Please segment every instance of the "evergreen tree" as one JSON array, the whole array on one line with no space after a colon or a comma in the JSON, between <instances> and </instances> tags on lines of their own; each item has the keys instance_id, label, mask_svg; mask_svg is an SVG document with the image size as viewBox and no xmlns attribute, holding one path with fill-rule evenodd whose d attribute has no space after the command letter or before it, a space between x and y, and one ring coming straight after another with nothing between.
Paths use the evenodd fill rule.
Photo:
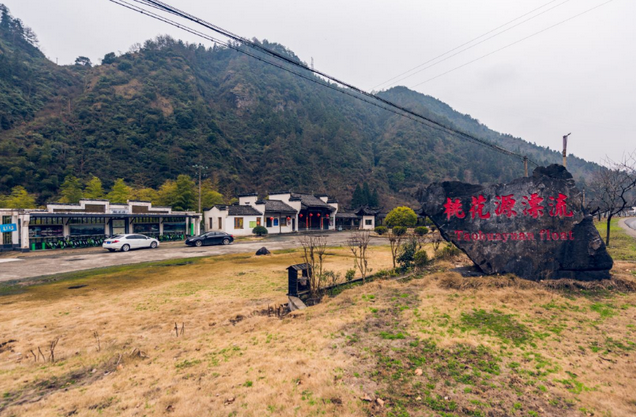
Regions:
<instances>
[{"instance_id":1,"label":"evergreen tree","mask_svg":"<svg viewBox=\"0 0 636 417\"><path fill-rule=\"evenodd\" d=\"M158 192L157 200L157 204L163 206L173 206L176 200L176 196L177 190L176 182L173 180L166 180L161 186Z\"/></svg>"},{"instance_id":2,"label":"evergreen tree","mask_svg":"<svg viewBox=\"0 0 636 417\"><path fill-rule=\"evenodd\" d=\"M362 191L364 200L363 205L366 206L370 206L371 194L369 186L367 182L366 181L363 183L363 187Z\"/></svg>"},{"instance_id":3,"label":"evergreen tree","mask_svg":"<svg viewBox=\"0 0 636 417\"><path fill-rule=\"evenodd\" d=\"M364 197L363 192L359 184L357 184L353 194L351 204L352 208L358 208L365 205L365 201Z\"/></svg>"},{"instance_id":4,"label":"evergreen tree","mask_svg":"<svg viewBox=\"0 0 636 417\"><path fill-rule=\"evenodd\" d=\"M80 180L76 177L72 175L68 175L60 187L60 196L59 202L64 203L78 203L81 198L83 198L83 194Z\"/></svg>"},{"instance_id":5,"label":"evergreen tree","mask_svg":"<svg viewBox=\"0 0 636 417\"><path fill-rule=\"evenodd\" d=\"M176 184L176 190L175 201L173 207L173 209L178 211L194 209L197 204L196 200L195 183L193 179L187 175L182 174L177 177Z\"/></svg>"},{"instance_id":6,"label":"evergreen tree","mask_svg":"<svg viewBox=\"0 0 636 417\"><path fill-rule=\"evenodd\" d=\"M143 201L149 201L154 204L159 205L159 193L155 190L151 188L142 188L140 189L134 189L132 193L132 198Z\"/></svg>"},{"instance_id":7,"label":"evergreen tree","mask_svg":"<svg viewBox=\"0 0 636 417\"><path fill-rule=\"evenodd\" d=\"M373 207L376 208L380 206L379 201L379 197L378 193L377 188L374 188L368 203L369 207Z\"/></svg>"},{"instance_id":8,"label":"evergreen tree","mask_svg":"<svg viewBox=\"0 0 636 417\"><path fill-rule=\"evenodd\" d=\"M91 199L104 199L104 193L101 180L98 177L94 176L87 182L84 192L84 198Z\"/></svg>"},{"instance_id":9,"label":"evergreen tree","mask_svg":"<svg viewBox=\"0 0 636 417\"><path fill-rule=\"evenodd\" d=\"M202 204L202 209L210 208L215 205L224 203L224 198L222 194L218 192L214 184L211 179L207 179L202 182L202 194L201 198Z\"/></svg>"},{"instance_id":10,"label":"evergreen tree","mask_svg":"<svg viewBox=\"0 0 636 417\"><path fill-rule=\"evenodd\" d=\"M11 194L3 200L1 206L8 208L20 209L31 208L36 208L35 197L27 192L25 188L21 186L17 186L13 188Z\"/></svg>"},{"instance_id":11,"label":"evergreen tree","mask_svg":"<svg viewBox=\"0 0 636 417\"><path fill-rule=\"evenodd\" d=\"M108 193L107 198L111 203L125 203L131 198L132 194L132 189L124 183L124 179L121 178L116 180L112 187L111 192Z\"/></svg>"}]
</instances>

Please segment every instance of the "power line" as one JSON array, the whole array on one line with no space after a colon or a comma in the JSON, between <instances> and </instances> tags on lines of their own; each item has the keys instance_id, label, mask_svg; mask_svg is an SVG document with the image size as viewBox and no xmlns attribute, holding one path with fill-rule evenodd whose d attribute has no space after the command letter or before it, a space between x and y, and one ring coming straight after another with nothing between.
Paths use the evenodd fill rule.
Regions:
<instances>
[{"instance_id":1,"label":"power line","mask_svg":"<svg viewBox=\"0 0 636 417\"><path fill-rule=\"evenodd\" d=\"M318 77L313 77L294 71L287 67L251 53L230 43L225 43L211 36L129 3L124 0L108 0L114 3L159 20L201 37L224 45L248 56L293 74L309 81L336 91L398 115L405 117L434 129L468 140L506 155L513 156L522 160L527 159L525 156L512 152L493 143L457 129L452 128L385 99L360 89L350 84L317 70L307 67L301 63L277 52L264 47L187 13L179 10L160 1L150 0L131 0L137 3L152 7L196 23L235 41L242 45L250 47L302 70L325 78L349 89L350 91L325 82ZM538 166L536 162L528 159L533 165Z\"/></svg>"},{"instance_id":2,"label":"power line","mask_svg":"<svg viewBox=\"0 0 636 417\"><path fill-rule=\"evenodd\" d=\"M551 29L569 21L572 20L614 1L615 0L608 0L608 1L593 7L571 17L525 37L507 45L473 60L442 73L436 76L414 85L409 88L414 88L421 85L441 77L471 64L496 53L515 45Z\"/></svg>"},{"instance_id":3,"label":"power line","mask_svg":"<svg viewBox=\"0 0 636 417\"><path fill-rule=\"evenodd\" d=\"M392 85L411 77L425 70L435 66L445 61L494 38L515 28L546 13L570 1L571 0L566 0L521 22L478 42L428 66L407 76L403 77L392 83ZM509 22L481 35L476 38L440 55L425 62L373 88L375 90L378 86L386 84L391 81L438 59L442 57L491 33L542 8L557 0L554 0L510 21Z\"/></svg>"}]
</instances>

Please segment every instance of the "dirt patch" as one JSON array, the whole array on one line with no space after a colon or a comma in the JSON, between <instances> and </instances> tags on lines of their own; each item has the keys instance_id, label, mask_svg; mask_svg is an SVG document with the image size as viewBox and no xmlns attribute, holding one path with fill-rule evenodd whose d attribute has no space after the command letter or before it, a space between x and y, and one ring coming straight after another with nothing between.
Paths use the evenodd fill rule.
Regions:
<instances>
[{"instance_id":1,"label":"dirt patch","mask_svg":"<svg viewBox=\"0 0 636 417\"><path fill-rule=\"evenodd\" d=\"M17 390L5 392L0 403L0 415L4 409L12 406L18 406L31 403L36 403L59 391L67 391L71 388L75 389L79 387L90 385L106 377L116 371L122 362L122 356L118 355L103 363L96 367L85 367L59 376L55 376L41 380L36 380L31 383L26 384ZM97 405L96 409L101 406Z\"/></svg>"}]
</instances>

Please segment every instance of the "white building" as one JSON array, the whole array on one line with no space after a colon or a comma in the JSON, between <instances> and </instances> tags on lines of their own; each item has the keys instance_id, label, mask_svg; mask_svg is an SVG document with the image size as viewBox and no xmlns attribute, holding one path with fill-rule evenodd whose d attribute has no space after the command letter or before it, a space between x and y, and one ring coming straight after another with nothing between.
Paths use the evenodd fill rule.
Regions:
<instances>
[{"instance_id":1,"label":"white building","mask_svg":"<svg viewBox=\"0 0 636 417\"><path fill-rule=\"evenodd\" d=\"M16 232L4 233L1 250L36 250L61 248L70 246L75 247L100 246L104 237L117 234L138 233L159 238L163 240L181 240L187 236L200 234L200 214L193 212L173 212L170 207L153 207L149 201L129 201L125 204L115 204L105 200L95 200L83 199L77 204L49 203L45 210L25 209L0 209L0 218L3 224L15 224L17 228Z\"/></svg>"},{"instance_id":2,"label":"white building","mask_svg":"<svg viewBox=\"0 0 636 417\"><path fill-rule=\"evenodd\" d=\"M325 195L317 196L305 194L286 192L272 193L264 200L259 200L257 194L240 195L238 204L227 206L220 205L204 211L205 231L222 231L239 236L252 234L252 229L257 226L265 226L269 233L289 233L308 230L335 230L335 219L338 209L338 203Z\"/></svg>"}]
</instances>

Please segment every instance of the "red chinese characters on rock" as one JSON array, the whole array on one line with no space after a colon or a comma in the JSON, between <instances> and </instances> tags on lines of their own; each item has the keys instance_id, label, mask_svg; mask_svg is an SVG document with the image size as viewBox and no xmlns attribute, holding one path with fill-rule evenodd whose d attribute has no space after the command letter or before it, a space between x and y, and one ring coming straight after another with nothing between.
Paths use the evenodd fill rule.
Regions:
<instances>
[{"instance_id":1,"label":"red chinese characters on rock","mask_svg":"<svg viewBox=\"0 0 636 417\"><path fill-rule=\"evenodd\" d=\"M567 196L560 193L556 199L553 196L548 198L552 201L547 204L551 207L549 213L550 216L563 217L572 217L573 213L567 211L567 207L566 202Z\"/></svg>"},{"instance_id":2,"label":"red chinese characters on rock","mask_svg":"<svg viewBox=\"0 0 636 417\"><path fill-rule=\"evenodd\" d=\"M444 204L445 212L448 221L453 215L461 219L465 217L465 214L462 209L461 200L458 198L453 201L449 198L447 198L447 202Z\"/></svg>"},{"instance_id":3,"label":"red chinese characters on rock","mask_svg":"<svg viewBox=\"0 0 636 417\"><path fill-rule=\"evenodd\" d=\"M504 196L497 196L495 197L497 201L494 203L496 204L495 215L500 216L505 215L509 218L517 215L517 212L513 210L516 200L512 198L514 195L508 195Z\"/></svg>"},{"instance_id":4,"label":"red chinese characters on rock","mask_svg":"<svg viewBox=\"0 0 636 417\"><path fill-rule=\"evenodd\" d=\"M487 201L483 195L479 195L478 197L472 197L472 202L470 212L473 219L477 216L481 219L487 219L492 215L488 212L485 213L483 212L486 201Z\"/></svg>"},{"instance_id":5,"label":"red chinese characters on rock","mask_svg":"<svg viewBox=\"0 0 636 417\"><path fill-rule=\"evenodd\" d=\"M523 196L521 203L523 206L522 214L536 219L544 216L545 208L542 204L545 199L533 192L530 196ZM495 196L495 216L506 216L510 218L519 214L514 210L517 200L514 199L514 195L506 195L504 196ZM552 217L573 217L573 212L567 210L567 196L563 194L559 193L558 197L549 197L548 207L549 205L548 215ZM471 207L469 211L471 218L488 219L492 216L486 208L487 199L482 195L471 197ZM462 220L466 215L463 210L461 199L457 198L454 199L448 198L444 206L444 213L449 221L454 216Z\"/></svg>"},{"instance_id":6,"label":"red chinese characters on rock","mask_svg":"<svg viewBox=\"0 0 636 417\"><path fill-rule=\"evenodd\" d=\"M544 213L544 208L541 204L544 200L543 198L539 197L537 193L534 193L529 196L524 196L523 199L526 200L521 202L526 206L523 210L523 214L532 217L536 219L538 217L542 217Z\"/></svg>"}]
</instances>

